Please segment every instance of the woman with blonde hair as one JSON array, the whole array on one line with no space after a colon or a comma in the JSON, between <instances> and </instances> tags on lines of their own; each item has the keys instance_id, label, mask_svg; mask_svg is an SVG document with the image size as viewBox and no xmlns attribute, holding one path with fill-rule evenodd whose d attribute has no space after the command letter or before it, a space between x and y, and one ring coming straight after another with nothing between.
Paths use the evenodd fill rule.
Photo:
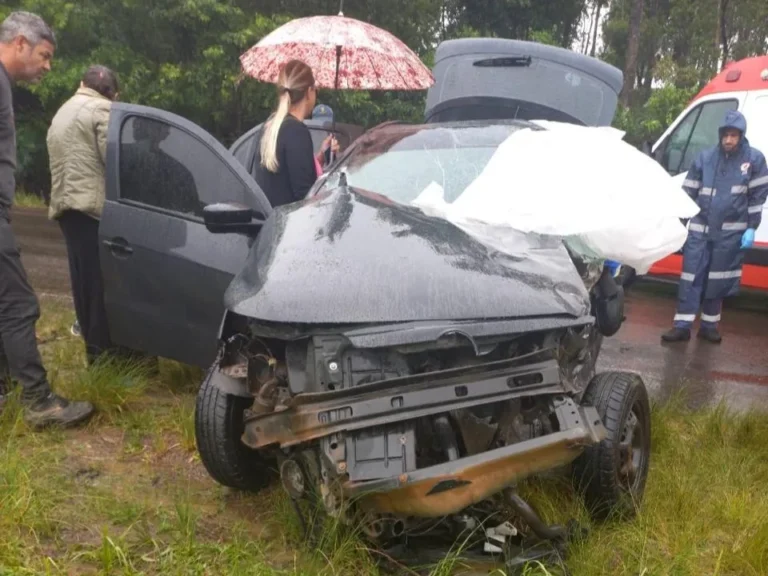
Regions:
<instances>
[{"instance_id":1,"label":"woman with blonde hair","mask_svg":"<svg viewBox=\"0 0 768 576\"><path fill-rule=\"evenodd\" d=\"M286 63L280 72L277 84L278 104L276 111L267 122L262 134L260 144L256 150L256 162L254 162L255 178L273 207L280 206L304 199L318 176L312 141L309 130L303 122L306 118L310 117L317 98L314 75L310 67L300 60L293 60Z\"/></svg>"}]
</instances>

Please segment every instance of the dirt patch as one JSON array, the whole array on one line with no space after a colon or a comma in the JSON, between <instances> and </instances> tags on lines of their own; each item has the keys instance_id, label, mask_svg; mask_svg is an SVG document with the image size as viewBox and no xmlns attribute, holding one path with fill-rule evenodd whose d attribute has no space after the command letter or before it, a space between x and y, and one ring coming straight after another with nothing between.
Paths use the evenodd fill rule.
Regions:
<instances>
[{"instance_id":1,"label":"dirt patch","mask_svg":"<svg viewBox=\"0 0 768 576\"><path fill-rule=\"evenodd\" d=\"M65 450L72 455L70 466L73 470L74 477L81 483L93 483L114 485L116 489L127 489L134 492L137 488L151 487L157 489L174 486L181 482L188 486L192 481L196 488L204 490L211 489L215 486L194 454L182 448L180 435L170 432L162 432L163 440L159 443L168 447L159 452L153 450L158 440L145 435L141 452L126 455L123 451L127 441L126 431L117 427L104 427L92 432L84 430L74 432L64 443Z\"/></svg>"},{"instance_id":2,"label":"dirt patch","mask_svg":"<svg viewBox=\"0 0 768 576\"><path fill-rule=\"evenodd\" d=\"M112 425L92 431L85 430L73 431L61 446L71 457L67 459L68 474L82 490L97 489L111 493L115 499L128 502L135 501L151 508L162 507L173 507L181 500L192 503L206 537L216 540L236 523L255 538L270 539L276 536L276 531L270 520L270 506L264 505L280 496L272 489L260 494L244 494L221 487L212 480L199 460L197 454L182 448L180 435L163 431L165 449L159 452L152 450L153 440L147 439L143 452L133 455L120 455L126 440L124 430Z\"/></svg>"}]
</instances>

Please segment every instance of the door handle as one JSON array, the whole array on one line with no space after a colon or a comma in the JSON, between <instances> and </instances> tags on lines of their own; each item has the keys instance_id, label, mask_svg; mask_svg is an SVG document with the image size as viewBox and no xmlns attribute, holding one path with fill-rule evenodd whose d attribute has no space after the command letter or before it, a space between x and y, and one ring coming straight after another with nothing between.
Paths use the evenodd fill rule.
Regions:
<instances>
[{"instance_id":1,"label":"door handle","mask_svg":"<svg viewBox=\"0 0 768 576\"><path fill-rule=\"evenodd\" d=\"M121 240L104 240L103 244L109 248L113 253L117 253L125 255L129 255L133 253L133 248L129 246L125 240L119 239Z\"/></svg>"}]
</instances>

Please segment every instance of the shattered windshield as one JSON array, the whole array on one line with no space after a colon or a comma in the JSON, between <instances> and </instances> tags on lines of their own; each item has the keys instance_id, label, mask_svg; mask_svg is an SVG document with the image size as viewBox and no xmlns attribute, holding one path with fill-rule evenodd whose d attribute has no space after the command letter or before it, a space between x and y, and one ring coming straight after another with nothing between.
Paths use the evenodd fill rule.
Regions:
<instances>
[{"instance_id":1,"label":"shattered windshield","mask_svg":"<svg viewBox=\"0 0 768 576\"><path fill-rule=\"evenodd\" d=\"M391 125L374 130L359 139L355 148L330 175L319 191L335 188L339 183L340 174L344 172L350 186L385 196L394 201L403 204L411 204L432 182L440 185L444 191L445 202L451 203L476 179L488 163L499 145L514 132L532 126L524 123L511 121L491 124L485 123L462 123L439 125Z\"/></svg>"}]
</instances>

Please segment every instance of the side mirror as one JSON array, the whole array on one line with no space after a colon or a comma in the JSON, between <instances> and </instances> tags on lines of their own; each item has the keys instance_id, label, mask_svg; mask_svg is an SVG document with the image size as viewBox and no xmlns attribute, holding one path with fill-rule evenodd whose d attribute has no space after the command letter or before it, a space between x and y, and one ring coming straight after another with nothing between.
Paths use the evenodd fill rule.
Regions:
<instances>
[{"instance_id":1,"label":"side mirror","mask_svg":"<svg viewBox=\"0 0 768 576\"><path fill-rule=\"evenodd\" d=\"M641 148L641 151L645 154L649 156L652 156L652 144L648 141L644 141Z\"/></svg>"},{"instance_id":2,"label":"side mirror","mask_svg":"<svg viewBox=\"0 0 768 576\"><path fill-rule=\"evenodd\" d=\"M234 233L246 234L250 235L258 233L262 226L265 218L263 214L259 213L244 205L232 203L217 203L206 206L203 210L203 217L205 225L208 231L215 234Z\"/></svg>"}]
</instances>

